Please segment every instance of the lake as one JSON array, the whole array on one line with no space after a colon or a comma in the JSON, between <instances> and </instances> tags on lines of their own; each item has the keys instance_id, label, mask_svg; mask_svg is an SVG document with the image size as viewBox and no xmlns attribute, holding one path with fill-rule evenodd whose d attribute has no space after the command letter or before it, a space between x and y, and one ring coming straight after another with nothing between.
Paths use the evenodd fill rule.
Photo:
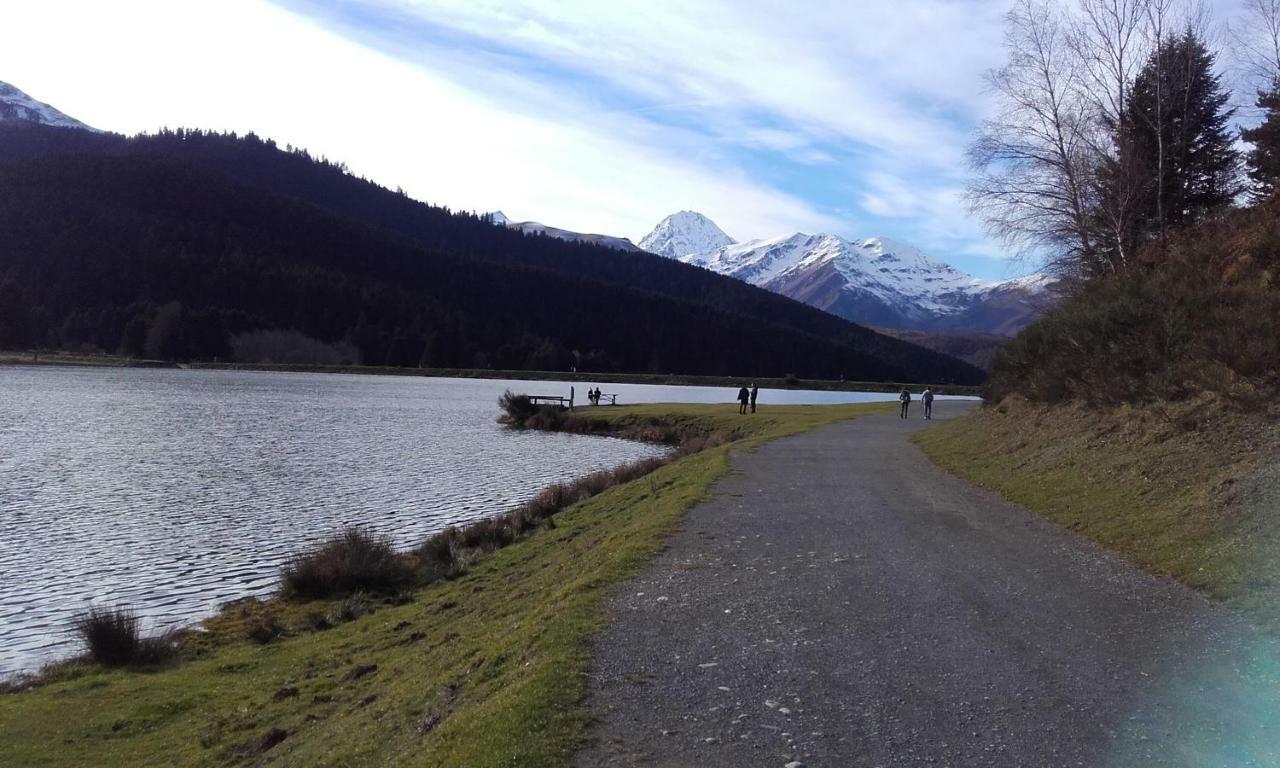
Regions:
<instances>
[{"instance_id":1,"label":"lake","mask_svg":"<svg viewBox=\"0 0 1280 768\"><path fill-rule=\"evenodd\" d=\"M505 511L552 483L662 452L656 447L608 438L503 430L496 422L498 396L505 390L568 395L568 383L327 374L0 366L0 677L72 654L69 619L91 604L128 604L136 607L150 631L191 624L229 600L272 592L282 560L345 524L364 524L406 547L445 527ZM601 388L620 394L619 402L731 402L736 391L718 388L609 384ZM892 401L893 393L760 390L761 404ZM588 385L576 384L579 402Z\"/></svg>"}]
</instances>

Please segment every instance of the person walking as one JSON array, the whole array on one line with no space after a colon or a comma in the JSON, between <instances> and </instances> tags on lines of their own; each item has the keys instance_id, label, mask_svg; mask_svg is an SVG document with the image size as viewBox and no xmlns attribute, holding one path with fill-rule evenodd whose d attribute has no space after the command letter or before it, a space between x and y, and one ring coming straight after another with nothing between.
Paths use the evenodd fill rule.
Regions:
<instances>
[{"instance_id":1,"label":"person walking","mask_svg":"<svg viewBox=\"0 0 1280 768\"><path fill-rule=\"evenodd\" d=\"M907 388L903 388L899 396L899 400L901 405L900 414L900 418L904 419L908 418L908 411L911 400L911 396Z\"/></svg>"},{"instance_id":2,"label":"person walking","mask_svg":"<svg viewBox=\"0 0 1280 768\"><path fill-rule=\"evenodd\" d=\"M740 404L739 414L746 414L750 397L750 393L747 387L743 386L739 390L737 398Z\"/></svg>"},{"instance_id":3,"label":"person walking","mask_svg":"<svg viewBox=\"0 0 1280 768\"><path fill-rule=\"evenodd\" d=\"M758 393L758 386L754 383L752 383L750 391L750 412L754 414L756 412L756 408Z\"/></svg>"},{"instance_id":4,"label":"person walking","mask_svg":"<svg viewBox=\"0 0 1280 768\"><path fill-rule=\"evenodd\" d=\"M922 401L924 409L924 416L926 420L931 420L932 407L934 398L934 394L931 388L927 387L922 394Z\"/></svg>"}]
</instances>

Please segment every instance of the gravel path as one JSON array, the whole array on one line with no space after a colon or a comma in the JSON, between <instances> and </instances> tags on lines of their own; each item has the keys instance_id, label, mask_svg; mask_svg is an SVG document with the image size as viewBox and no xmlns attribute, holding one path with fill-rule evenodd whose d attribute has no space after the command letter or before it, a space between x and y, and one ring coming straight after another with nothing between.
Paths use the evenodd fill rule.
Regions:
<instances>
[{"instance_id":1,"label":"gravel path","mask_svg":"<svg viewBox=\"0 0 1280 768\"><path fill-rule=\"evenodd\" d=\"M927 422L877 415L776 442L734 458L736 473L718 482L712 498L691 510L671 546L610 601L611 623L597 641L589 704L597 718L578 766L973 766L1280 766L1280 648L1230 613L1176 583L1149 576L1095 545L934 467L907 439ZM955 415L964 405L941 401L937 416Z\"/></svg>"}]
</instances>

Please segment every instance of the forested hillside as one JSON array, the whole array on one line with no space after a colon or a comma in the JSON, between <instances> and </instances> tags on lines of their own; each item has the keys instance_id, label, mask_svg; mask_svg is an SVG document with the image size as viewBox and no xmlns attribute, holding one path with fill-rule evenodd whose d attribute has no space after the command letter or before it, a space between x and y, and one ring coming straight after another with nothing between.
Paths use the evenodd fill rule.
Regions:
<instances>
[{"instance_id":1,"label":"forested hillside","mask_svg":"<svg viewBox=\"0 0 1280 768\"><path fill-rule=\"evenodd\" d=\"M426 205L352 176L341 167L261 140L183 131L133 139L21 124L0 129L0 347L83 347L178 360L298 356L321 362L360 362L377 365L660 372L976 382L982 373L964 363L884 336L750 286L666 259L521 234L468 215Z\"/></svg>"}]
</instances>

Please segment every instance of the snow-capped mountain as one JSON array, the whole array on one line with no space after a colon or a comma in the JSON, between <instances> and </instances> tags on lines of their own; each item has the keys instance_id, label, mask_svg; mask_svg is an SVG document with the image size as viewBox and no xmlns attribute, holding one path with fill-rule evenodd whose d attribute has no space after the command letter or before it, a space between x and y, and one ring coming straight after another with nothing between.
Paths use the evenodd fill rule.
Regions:
<instances>
[{"instance_id":1,"label":"snow-capped mountain","mask_svg":"<svg viewBox=\"0 0 1280 768\"><path fill-rule=\"evenodd\" d=\"M97 130L80 122L49 105L35 100L19 89L0 80L0 123L11 122L27 122L52 126L83 129L97 132Z\"/></svg>"},{"instance_id":2,"label":"snow-capped mountain","mask_svg":"<svg viewBox=\"0 0 1280 768\"><path fill-rule=\"evenodd\" d=\"M495 211L484 215L491 223L530 234L539 234L557 238L563 240L584 242L630 252L637 252L643 250L626 238L598 234L582 233L561 229L532 221L517 222L510 220L502 211Z\"/></svg>"},{"instance_id":3,"label":"snow-capped mountain","mask_svg":"<svg viewBox=\"0 0 1280 768\"><path fill-rule=\"evenodd\" d=\"M685 256L709 253L736 242L707 217L693 211L682 211L665 217L639 244L640 248L649 252L679 259Z\"/></svg>"},{"instance_id":4,"label":"snow-capped mountain","mask_svg":"<svg viewBox=\"0 0 1280 768\"><path fill-rule=\"evenodd\" d=\"M736 244L707 218L689 211L666 218L640 243L646 250L725 274L809 304L858 323L904 329L938 332L1016 333L1044 309L1051 297L1046 289L1050 281L1038 275L999 282L988 281L964 273L943 262L931 258L910 245L879 237L852 241L833 235L800 233Z\"/></svg>"}]
</instances>

